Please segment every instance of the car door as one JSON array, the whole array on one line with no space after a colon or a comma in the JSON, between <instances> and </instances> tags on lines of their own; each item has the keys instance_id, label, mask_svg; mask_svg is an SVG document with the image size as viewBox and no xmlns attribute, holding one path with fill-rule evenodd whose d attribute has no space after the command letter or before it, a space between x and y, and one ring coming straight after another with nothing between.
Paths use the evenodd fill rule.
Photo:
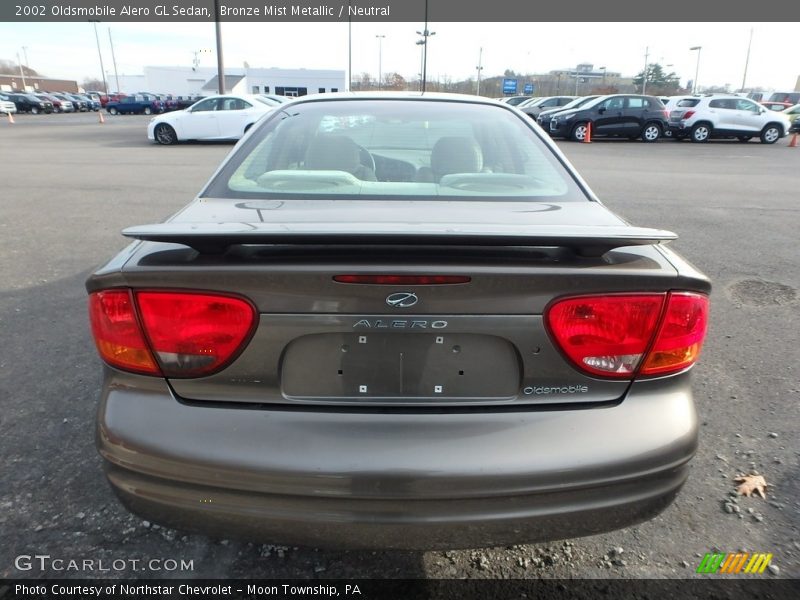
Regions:
<instances>
[{"instance_id":1,"label":"car door","mask_svg":"<svg viewBox=\"0 0 800 600\"><path fill-rule=\"evenodd\" d=\"M623 122L624 134L630 137L637 136L641 133L644 124L647 119L650 108L650 102L647 98L639 96L630 96L625 98L625 107L623 113Z\"/></svg>"},{"instance_id":2,"label":"car door","mask_svg":"<svg viewBox=\"0 0 800 600\"><path fill-rule=\"evenodd\" d=\"M736 135L739 132L740 128L736 121L736 103L735 99L725 98L717 98L709 101L709 113L714 114L715 129L717 133L722 134Z\"/></svg>"},{"instance_id":3,"label":"car door","mask_svg":"<svg viewBox=\"0 0 800 600\"><path fill-rule=\"evenodd\" d=\"M217 112L218 137L228 139L237 139L241 137L248 118L251 114L252 104L240 98L232 97L221 97L219 101Z\"/></svg>"},{"instance_id":4,"label":"car door","mask_svg":"<svg viewBox=\"0 0 800 600\"><path fill-rule=\"evenodd\" d=\"M184 139L212 139L218 137L219 133L218 119L219 115L218 107L220 98L215 97L206 99L194 105L190 108L184 118L180 119L180 126L183 130L178 132L180 137Z\"/></svg>"},{"instance_id":5,"label":"car door","mask_svg":"<svg viewBox=\"0 0 800 600\"><path fill-rule=\"evenodd\" d=\"M593 121L593 132L602 135L618 135L624 133L623 116L625 101L624 97L620 96L616 96L607 99L595 107Z\"/></svg>"},{"instance_id":6,"label":"car door","mask_svg":"<svg viewBox=\"0 0 800 600\"><path fill-rule=\"evenodd\" d=\"M758 134L771 115L767 115L766 112L762 112L762 107L748 99L743 98L732 101L735 102L736 109L732 118L738 130L743 133L754 134Z\"/></svg>"},{"instance_id":7,"label":"car door","mask_svg":"<svg viewBox=\"0 0 800 600\"><path fill-rule=\"evenodd\" d=\"M121 100L117 108L118 112L125 114L134 114L138 111L141 104L141 96L135 95L137 96L127 96Z\"/></svg>"}]
</instances>

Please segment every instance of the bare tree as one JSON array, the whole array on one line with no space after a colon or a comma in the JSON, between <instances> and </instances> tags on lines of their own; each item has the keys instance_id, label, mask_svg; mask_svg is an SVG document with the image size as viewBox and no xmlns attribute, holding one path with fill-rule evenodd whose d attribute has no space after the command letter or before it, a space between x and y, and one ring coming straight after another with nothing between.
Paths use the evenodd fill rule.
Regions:
<instances>
[{"instance_id":1,"label":"bare tree","mask_svg":"<svg viewBox=\"0 0 800 600\"><path fill-rule=\"evenodd\" d=\"M13 61L5 59L0 59L0 73L11 75L18 75L20 71L20 65ZM35 70L23 65L22 70L25 76L30 76L34 77L42 75Z\"/></svg>"},{"instance_id":2,"label":"bare tree","mask_svg":"<svg viewBox=\"0 0 800 600\"><path fill-rule=\"evenodd\" d=\"M84 90L102 90L104 89L102 81L95 78L85 78L81 85Z\"/></svg>"}]
</instances>

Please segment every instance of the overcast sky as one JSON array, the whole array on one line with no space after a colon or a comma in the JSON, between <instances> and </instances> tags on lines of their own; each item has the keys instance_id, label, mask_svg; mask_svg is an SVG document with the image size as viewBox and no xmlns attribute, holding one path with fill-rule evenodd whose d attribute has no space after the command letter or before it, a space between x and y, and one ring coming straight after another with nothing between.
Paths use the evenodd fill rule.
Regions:
<instances>
[{"instance_id":1,"label":"overcast sky","mask_svg":"<svg viewBox=\"0 0 800 600\"><path fill-rule=\"evenodd\" d=\"M428 27L437 34L429 39L428 79L447 76L456 80L475 76L481 46L484 77L502 74L505 69L534 73L572 67L584 61L632 77L643 68L648 47L651 62L658 62L677 73L683 85L695 75L697 52L688 48L701 45L699 86L730 84L735 89L741 87L751 27L754 31L746 87L762 86L769 89L792 90L800 72L800 66L794 59L798 24L794 23L433 23ZM348 31L347 23L259 23L226 23L222 25L225 65L241 67L246 60L251 67L347 69ZM17 52L25 63L23 46L26 50L29 66L48 76L78 80L101 76L93 26L88 23L0 23L0 59L16 60ZM113 74L108 32L111 27L119 75L141 74L143 66L191 66L194 51L215 48L213 23L99 23L98 29L106 72ZM422 23L353 23L352 28L352 72L378 74L378 35L385 35L382 41L382 67L384 73L395 71L410 79L419 72L420 54L415 31L424 28ZM215 66L214 53L201 54L201 66Z\"/></svg>"}]
</instances>

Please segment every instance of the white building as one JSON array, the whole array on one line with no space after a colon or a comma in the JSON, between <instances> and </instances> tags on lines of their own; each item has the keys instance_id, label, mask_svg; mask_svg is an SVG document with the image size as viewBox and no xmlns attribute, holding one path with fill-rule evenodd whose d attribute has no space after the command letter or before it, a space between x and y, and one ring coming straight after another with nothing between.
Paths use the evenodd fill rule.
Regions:
<instances>
[{"instance_id":1,"label":"white building","mask_svg":"<svg viewBox=\"0 0 800 600\"><path fill-rule=\"evenodd\" d=\"M225 91L229 93L268 93L289 96L300 96L308 94L345 91L345 70L290 69L270 68L225 68ZM124 93L145 92L172 94L180 96L206 96L216 94L218 90L217 68L203 67L194 68L177 66L173 67L149 66L144 68L144 74L132 76L123 75L119 77L120 91ZM112 88L116 80L112 79L109 84Z\"/></svg>"}]
</instances>

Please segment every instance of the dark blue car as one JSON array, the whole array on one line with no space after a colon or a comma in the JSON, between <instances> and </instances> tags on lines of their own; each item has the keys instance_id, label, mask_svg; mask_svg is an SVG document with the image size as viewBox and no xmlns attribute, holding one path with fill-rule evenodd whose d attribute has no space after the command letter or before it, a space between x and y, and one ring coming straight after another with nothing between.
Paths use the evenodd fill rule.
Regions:
<instances>
[{"instance_id":1,"label":"dark blue car","mask_svg":"<svg viewBox=\"0 0 800 600\"><path fill-rule=\"evenodd\" d=\"M148 115L162 112L162 104L158 99L151 95L147 94L134 94L136 95L127 96L116 102L108 102L105 109L111 114L144 114Z\"/></svg>"}]
</instances>

